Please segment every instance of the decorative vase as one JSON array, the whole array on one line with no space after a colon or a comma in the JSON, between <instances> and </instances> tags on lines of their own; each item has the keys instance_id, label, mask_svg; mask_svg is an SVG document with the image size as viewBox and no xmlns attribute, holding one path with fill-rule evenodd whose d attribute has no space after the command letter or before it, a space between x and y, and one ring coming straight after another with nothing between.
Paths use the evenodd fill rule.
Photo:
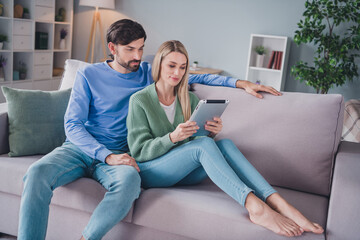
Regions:
<instances>
[{"instance_id":1,"label":"decorative vase","mask_svg":"<svg viewBox=\"0 0 360 240\"><path fill-rule=\"evenodd\" d=\"M60 39L59 45L59 49L65 49L66 48L65 45L65 39Z\"/></svg>"},{"instance_id":2,"label":"decorative vase","mask_svg":"<svg viewBox=\"0 0 360 240\"><path fill-rule=\"evenodd\" d=\"M4 43L5 42L0 42L0 50L3 49Z\"/></svg>"},{"instance_id":3,"label":"decorative vase","mask_svg":"<svg viewBox=\"0 0 360 240\"><path fill-rule=\"evenodd\" d=\"M4 82L5 80L4 68L2 67L0 67L0 82Z\"/></svg>"},{"instance_id":4,"label":"decorative vase","mask_svg":"<svg viewBox=\"0 0 360 240\"><path fill-rule=\"evenodd\" d=\"M264 54L262 55L257 54L256 57L256 67L263 67L264 61L265 54L264 56Z\"/></svg>"}]
</instances>

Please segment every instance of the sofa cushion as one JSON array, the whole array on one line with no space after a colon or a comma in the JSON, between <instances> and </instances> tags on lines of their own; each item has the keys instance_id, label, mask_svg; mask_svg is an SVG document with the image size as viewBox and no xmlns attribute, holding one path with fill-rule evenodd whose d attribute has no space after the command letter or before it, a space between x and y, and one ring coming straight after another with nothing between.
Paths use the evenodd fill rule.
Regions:
<instances>
[{"instance_id":1,"label":"sofa cushion","mask_svg":"<svg viewBox=\"0 0 360 240\"><path fill-rule=\"evenodd\" d=\"M82 211L92 213L104 196L106 192L106 189L102 187L99 183L92 179L88 178L82 178L69 184L55 189L51 203L59 206L76 209ZM23 183L22 179L30 165L42 157L42 155L38 155L23 157L10 157L4 154L0 156L0 165L1 163L0 174L1 178L0 185L0 192L21 196L23 188ZM130 222L132 217L133 210L131 209L124 221Z\"/></svg>"},{"instance_id":2,"label":"sofa cushion","mask_svg":"<svg viewBox=\"0 0 360 240\"><path fill-rule=\"evenodd\" d=\"M40 154L46 154L62 144L65 140L64 123L64 116L68 103L71 91L70 89L59 91L52 91L26 90L14 89L6 87L2 87L5 96L8 104L9 134L9 138L10 156L18 156Z\"/></svg>"},{"instance_id":3,"label":"sofa cushion","mask_svg":"<svg viewBox=\"0 0 360 240\"><path fill-rule=\"evenodd\" d=\"M260 226L254 224L249 220L247 210L213 184L211 183L193 186L170 188L155 188L144 191L136 202L136 206L133 216L133 223L144 226L150 227L155 229L174 233L199 239L263 239L286 239ZM303 213L307 217L325 227L327 214L328 200L326 197L280 188L276 188L280 194ZM297 239L325 239L325 235L318 235L306 233L301 237L297 237Z\"/></svg>"},{"instance_id":4,"label":"sofa cushion","mask_svg":"<svg viewBox=\"0 0 360 240\"><path fill-rule=\"evenodd\" d=\"M67 88L72 88L75 80L76 74L78 69L84 67L88 65L90 65L90 63L85 62L77 60L71 59L67 59L65 62L65 69L61 82L59 89L60 90L69 89Z\"/></svg>"},{"instance_id":5,"label":"sofa cushion","mask_svg":"<svg viewBox=\"0 0 360 240\"><path fill-rule=\"evenodd\" d=\"M333 94L324 95L286 92L281 96L275 96L268 94L264 94L264 99L257 99L241 90L221 87L212 87L194 84L194 92L200 98L217 99L226 97L231 102L222 116L223 124L223 129L216 139L227 138L232 139L239 149L246 157L272 185L328 196L330 191L332 170L335 154L340 141L342 128L344 103L341 95Z\"/></svg>"},{"instance_id":6,"label":"sofa cushion","mask_svg":"<svg viewBox=\"0 0 360 240\"><path fill-rule=\"evenodd\" d=\"M30 165L36 161L36 160L40 159L42 155L38 155L22 157L10 157L6 154L2 154L0 157L0 165L1 163L0 172L1 179L0 184L0 191L3 192L19 196L21 196L23 187L23 183L22 179Z\"/></svg>"}]
</instances>

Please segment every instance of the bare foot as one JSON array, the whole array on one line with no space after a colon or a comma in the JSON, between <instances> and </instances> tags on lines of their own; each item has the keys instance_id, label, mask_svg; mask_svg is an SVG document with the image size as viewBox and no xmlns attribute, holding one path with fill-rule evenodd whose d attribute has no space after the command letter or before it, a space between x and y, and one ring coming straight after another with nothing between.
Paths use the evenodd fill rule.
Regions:
<instances>
[{"instance_id":1,"label":"bare foot","mask_svg":"<svg viewBox=\"0 0 360 240\"><path fill-rule=\"evenodd\" d=\"M249 212L249 216L251 221L256 224L264 227L280 235L283 235L289 237L295 236L299 236L304 232L294 221L283 216L276 212L252 193L250 193L246 200L245 206Z\"/></svg>"},{"instance_id":2,"label":"bare foot","mask_svg":"<svg viewBox=\"0 0 360 240\"><path fill-rule=\"evenodd\" d=\"M324 230L319 224L312 222L309 220L300 212L277 193L275 193L268 197L266 201L268 205L276 211L288 218L292 219L295 223L301 227L304 231L311 232L318 234L320 234L324 232Z\"/></svg>"},{"instance_id":3,"label":"bare foot","mask_svg":"<svg viewBox=\"0 0 360 240\"><path fill-rule=\"evenodd\" d=\"M80 240L86 240L82 235Z\"/></svg>"}]
</instances>

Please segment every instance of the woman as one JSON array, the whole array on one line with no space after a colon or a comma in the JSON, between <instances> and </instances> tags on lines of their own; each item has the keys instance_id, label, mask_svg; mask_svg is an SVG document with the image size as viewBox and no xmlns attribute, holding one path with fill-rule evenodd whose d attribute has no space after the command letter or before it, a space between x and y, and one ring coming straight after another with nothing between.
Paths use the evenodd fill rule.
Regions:
<instances>
[{"instance_id":1,"label":"woman","mask_svg":"<svg viewBox=\"0 0 360 240\"><path fill-rule=\"evenodd\" d=\"M194 94L188 91L188 73L189 61L186 49L179 41L167 41L161 45L154 59L152 73L155 83L131 96L127 121L128 133L128 142L132 156L137 160L140 171L143 187L147 188L156 187L166 187L178 184L195 184L200 182L207 176L226 193L248 210L251 221L269 229L276 233L287 236L299 236L305 231L317 233L323 233L321 226L308 220L297 210L283 199L265 180L240 152L231 140L226 139L215 142L211 137L191 137L199 128L195 122L188 121L199 100ZM222 122L220 118L215 118L204 127L214 136L222 130Z\"/></svg>"}]
</instances>

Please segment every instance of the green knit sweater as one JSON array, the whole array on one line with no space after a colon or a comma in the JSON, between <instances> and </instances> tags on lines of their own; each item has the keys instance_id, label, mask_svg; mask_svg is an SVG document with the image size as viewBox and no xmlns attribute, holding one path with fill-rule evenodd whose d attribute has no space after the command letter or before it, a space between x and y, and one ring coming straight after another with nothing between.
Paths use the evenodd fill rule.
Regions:
<instances>
[{"instance_id":1,"label":"green knit sweater","mask_svg":"<svg viewBox=\"0 0 360 240\"><path fill-rule=\"evenodd\" d=\"M169 134L174 131L179 124L184 122L181 106L179 100L177 100L174 121L173 125L170 123L164 111L159 102L158 96L155 87L154 83L131 96L130 101L127 119L128 137L128 143L131 154L137 161L142 162L154 159L163 155L173 148L191 140L193 138L189 138L175 144L171 142ZM192 111L194 110L199 100L193 93L189 92L191 107Z\"/></svg>"}]
</instances>

